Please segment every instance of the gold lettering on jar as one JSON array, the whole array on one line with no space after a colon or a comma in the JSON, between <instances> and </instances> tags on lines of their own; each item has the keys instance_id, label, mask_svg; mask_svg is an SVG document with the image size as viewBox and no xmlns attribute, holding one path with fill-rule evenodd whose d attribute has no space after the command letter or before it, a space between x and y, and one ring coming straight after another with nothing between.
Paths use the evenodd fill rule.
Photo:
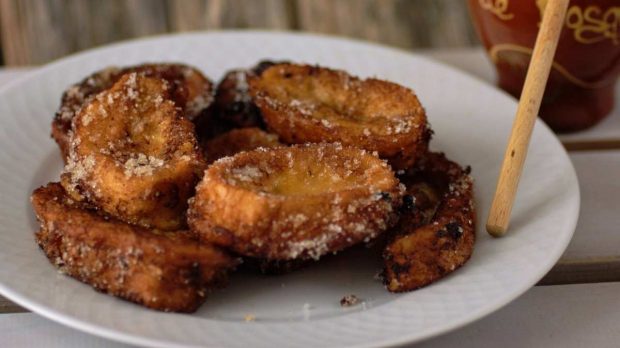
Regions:
<instances>
[{"instance_id":1,"label":"gold lettering on jar","mask_svg":"<svg viewBox=\"0 0 620 348\"><path fill-rule=\"evenodd\" d=\"M585 44L590 44L599 42L607 39L611 40L614 45L620 44L620 7L616 6L608 8L604 10L595 5L585 7L585 9L575 5L569 7L566 17L565 23L567 28L572 29L575 41ZM539 10L541 21L548 0L536 0L536 4Z\"/></svg>"},{"instance_id":2,"label":"gold lettering on jar","mask_svg":"<svg viewBox=\"0 0 620 348\"><path fill-rule=\"evenodd\" d=\"M611 7L604 11L599 6L589 6L584 9L582 9L577 6L571 6L568 11L566 17L566 23L567 27L574 30L574 36L575 40L581 43L588 44L599 42L608 39L615 45L619 45L620 15L620 7Z\"/></svg>"},{"instance_id":3,"label":"gold lettering on jar","mask_svg":"<svg viewBox=\"0 0 620 348\"><path fill-rule=\"evenodd\" d=\"M480 7L486 10L491 12L499 18L503 20L509 20L513 18L514 14L508 13L509 0L478 0Z\"/></svg>"}]
</instances>

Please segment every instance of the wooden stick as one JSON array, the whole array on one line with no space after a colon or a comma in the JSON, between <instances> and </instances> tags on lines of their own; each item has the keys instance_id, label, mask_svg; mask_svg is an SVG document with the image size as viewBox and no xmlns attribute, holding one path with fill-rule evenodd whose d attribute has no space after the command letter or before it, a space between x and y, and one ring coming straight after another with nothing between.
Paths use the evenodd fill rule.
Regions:
<instances>
[{"instance_id":1,"label":"wooden stick","mask_svg":"<svg viewBox=\"0 0 620 348\"><path fill-rule=\"evenodd\" d=\"M542 22L533 51L513 126L500 172L494 197L489 214L486 227L488 233L496 237L503 236L507 231L513 204L530 140L552 64L568 5L569 0L549 0L546 6Z\"/></svg>"}]
</instances>

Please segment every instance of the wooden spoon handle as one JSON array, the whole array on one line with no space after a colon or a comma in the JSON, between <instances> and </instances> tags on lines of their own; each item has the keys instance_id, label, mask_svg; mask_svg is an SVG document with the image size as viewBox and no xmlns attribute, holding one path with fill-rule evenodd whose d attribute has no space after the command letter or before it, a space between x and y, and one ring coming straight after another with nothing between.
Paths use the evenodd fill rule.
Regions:
<instances>
[{"instance_id":1,"label":"wooden spoon handle","mask_svg":"<svg viewBox=\"0 0 620 348\"><path fill-rule=\"evenodd\" d=\"M536 41L530 62L513 126L504 157L494 197L489 214L486 227L488 233L496 237L504 236L508 228L511 213L518 185L533 129L550 71L568 6L570 0L549 0L545 9L541 26Z\"/></svg>"}]
</instances>

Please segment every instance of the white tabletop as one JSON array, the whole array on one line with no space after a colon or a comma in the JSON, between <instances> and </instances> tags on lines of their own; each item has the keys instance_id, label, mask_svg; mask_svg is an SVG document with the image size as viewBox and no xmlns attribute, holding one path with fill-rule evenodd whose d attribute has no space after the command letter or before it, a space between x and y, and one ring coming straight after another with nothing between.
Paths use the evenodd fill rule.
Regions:
<instances>
[{"instance_id":1,"label":"white tabletop","mask_svg":"<svg viewBox=\"0 0 620 348\"><path fill-rule=\"evenodd\" d=\"M489 346L516 347L552 346L565 347L616 347L620 345L620 249L620 212L617 201L620 196L620 150L606 150L570 152L579 177L582 195L582 208L575 236L559 264L554 269L542 282L551 284L589 282L584 284L537 286L506 307L479 321L453 332L421 343L419 347L485 347ZM15 347L43 346L48 347L126 347L120 344L83 333L60 325L31 313L3 313L2 308L17 308L0 297L0 346ZM464 70L484 80L491 82L495 79L494 70L481 49L465 49L421 52L429 56ZM616 108L612 115L598 126L585 132L560 137L563 143L620 140L620 108ZM0 87L9 81L24 75L29 69L0 69ZM607 283L592 283L604 280L614 281ZM17 309L3 312L17 312Z\"/></svg>"}]
</instances>

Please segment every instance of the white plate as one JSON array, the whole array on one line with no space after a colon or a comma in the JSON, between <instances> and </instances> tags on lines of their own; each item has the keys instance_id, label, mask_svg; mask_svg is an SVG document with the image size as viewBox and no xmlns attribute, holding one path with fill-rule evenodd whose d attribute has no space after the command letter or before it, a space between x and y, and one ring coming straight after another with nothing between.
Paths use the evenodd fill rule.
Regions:
<instances>
[{"instance_id":1,"label":"white plate","mask_svg":"<svg viewBox=\"0 0 620 348\"><path fill-rule=\"evenodd\" d=\"M63 90L71 83L107 65L127 65L149 61L179 61L197 66L213 79L219 79L227 69L249 66L264 58L287 59L341 68L362 76L377 76L414 88L426 108L435 133L433 148L448 152L450 157L473 167L480 223L486 216L516 105L515 101L500 91L461 72L418 56L365 43L309 35L251 32L220 32L162 37L119 44L90 51L55 62L4 88L0 94L0 194L0 293L22 306L60 323L104 337L135 344L151 345L259 347L288 346L379 346L418 341L453 329L473 321L505 305L537 282L559 258L572 236L579 210L579 193L575 172L563 147L544 124L537 122L514 211L511 232L503 239L491 239L480 224L474 256L466 266L447 278L421 290L399 295L389 294L373 276L380 267L379 262L362 251L354 251L289 275L276 277L234 276L229 287L213 295L197 313L190 315L157 312L93 291L90 287L57 273L34 243L33 232L38 229L27 197L33 189L58 177L61 163L57 148L49 136L51 119ZM340 297L351 293L366 300L365 305L343 310L339 305ZM247 313L256 316L256 322L243 322Z\"/></svg>"}]
</instances>

